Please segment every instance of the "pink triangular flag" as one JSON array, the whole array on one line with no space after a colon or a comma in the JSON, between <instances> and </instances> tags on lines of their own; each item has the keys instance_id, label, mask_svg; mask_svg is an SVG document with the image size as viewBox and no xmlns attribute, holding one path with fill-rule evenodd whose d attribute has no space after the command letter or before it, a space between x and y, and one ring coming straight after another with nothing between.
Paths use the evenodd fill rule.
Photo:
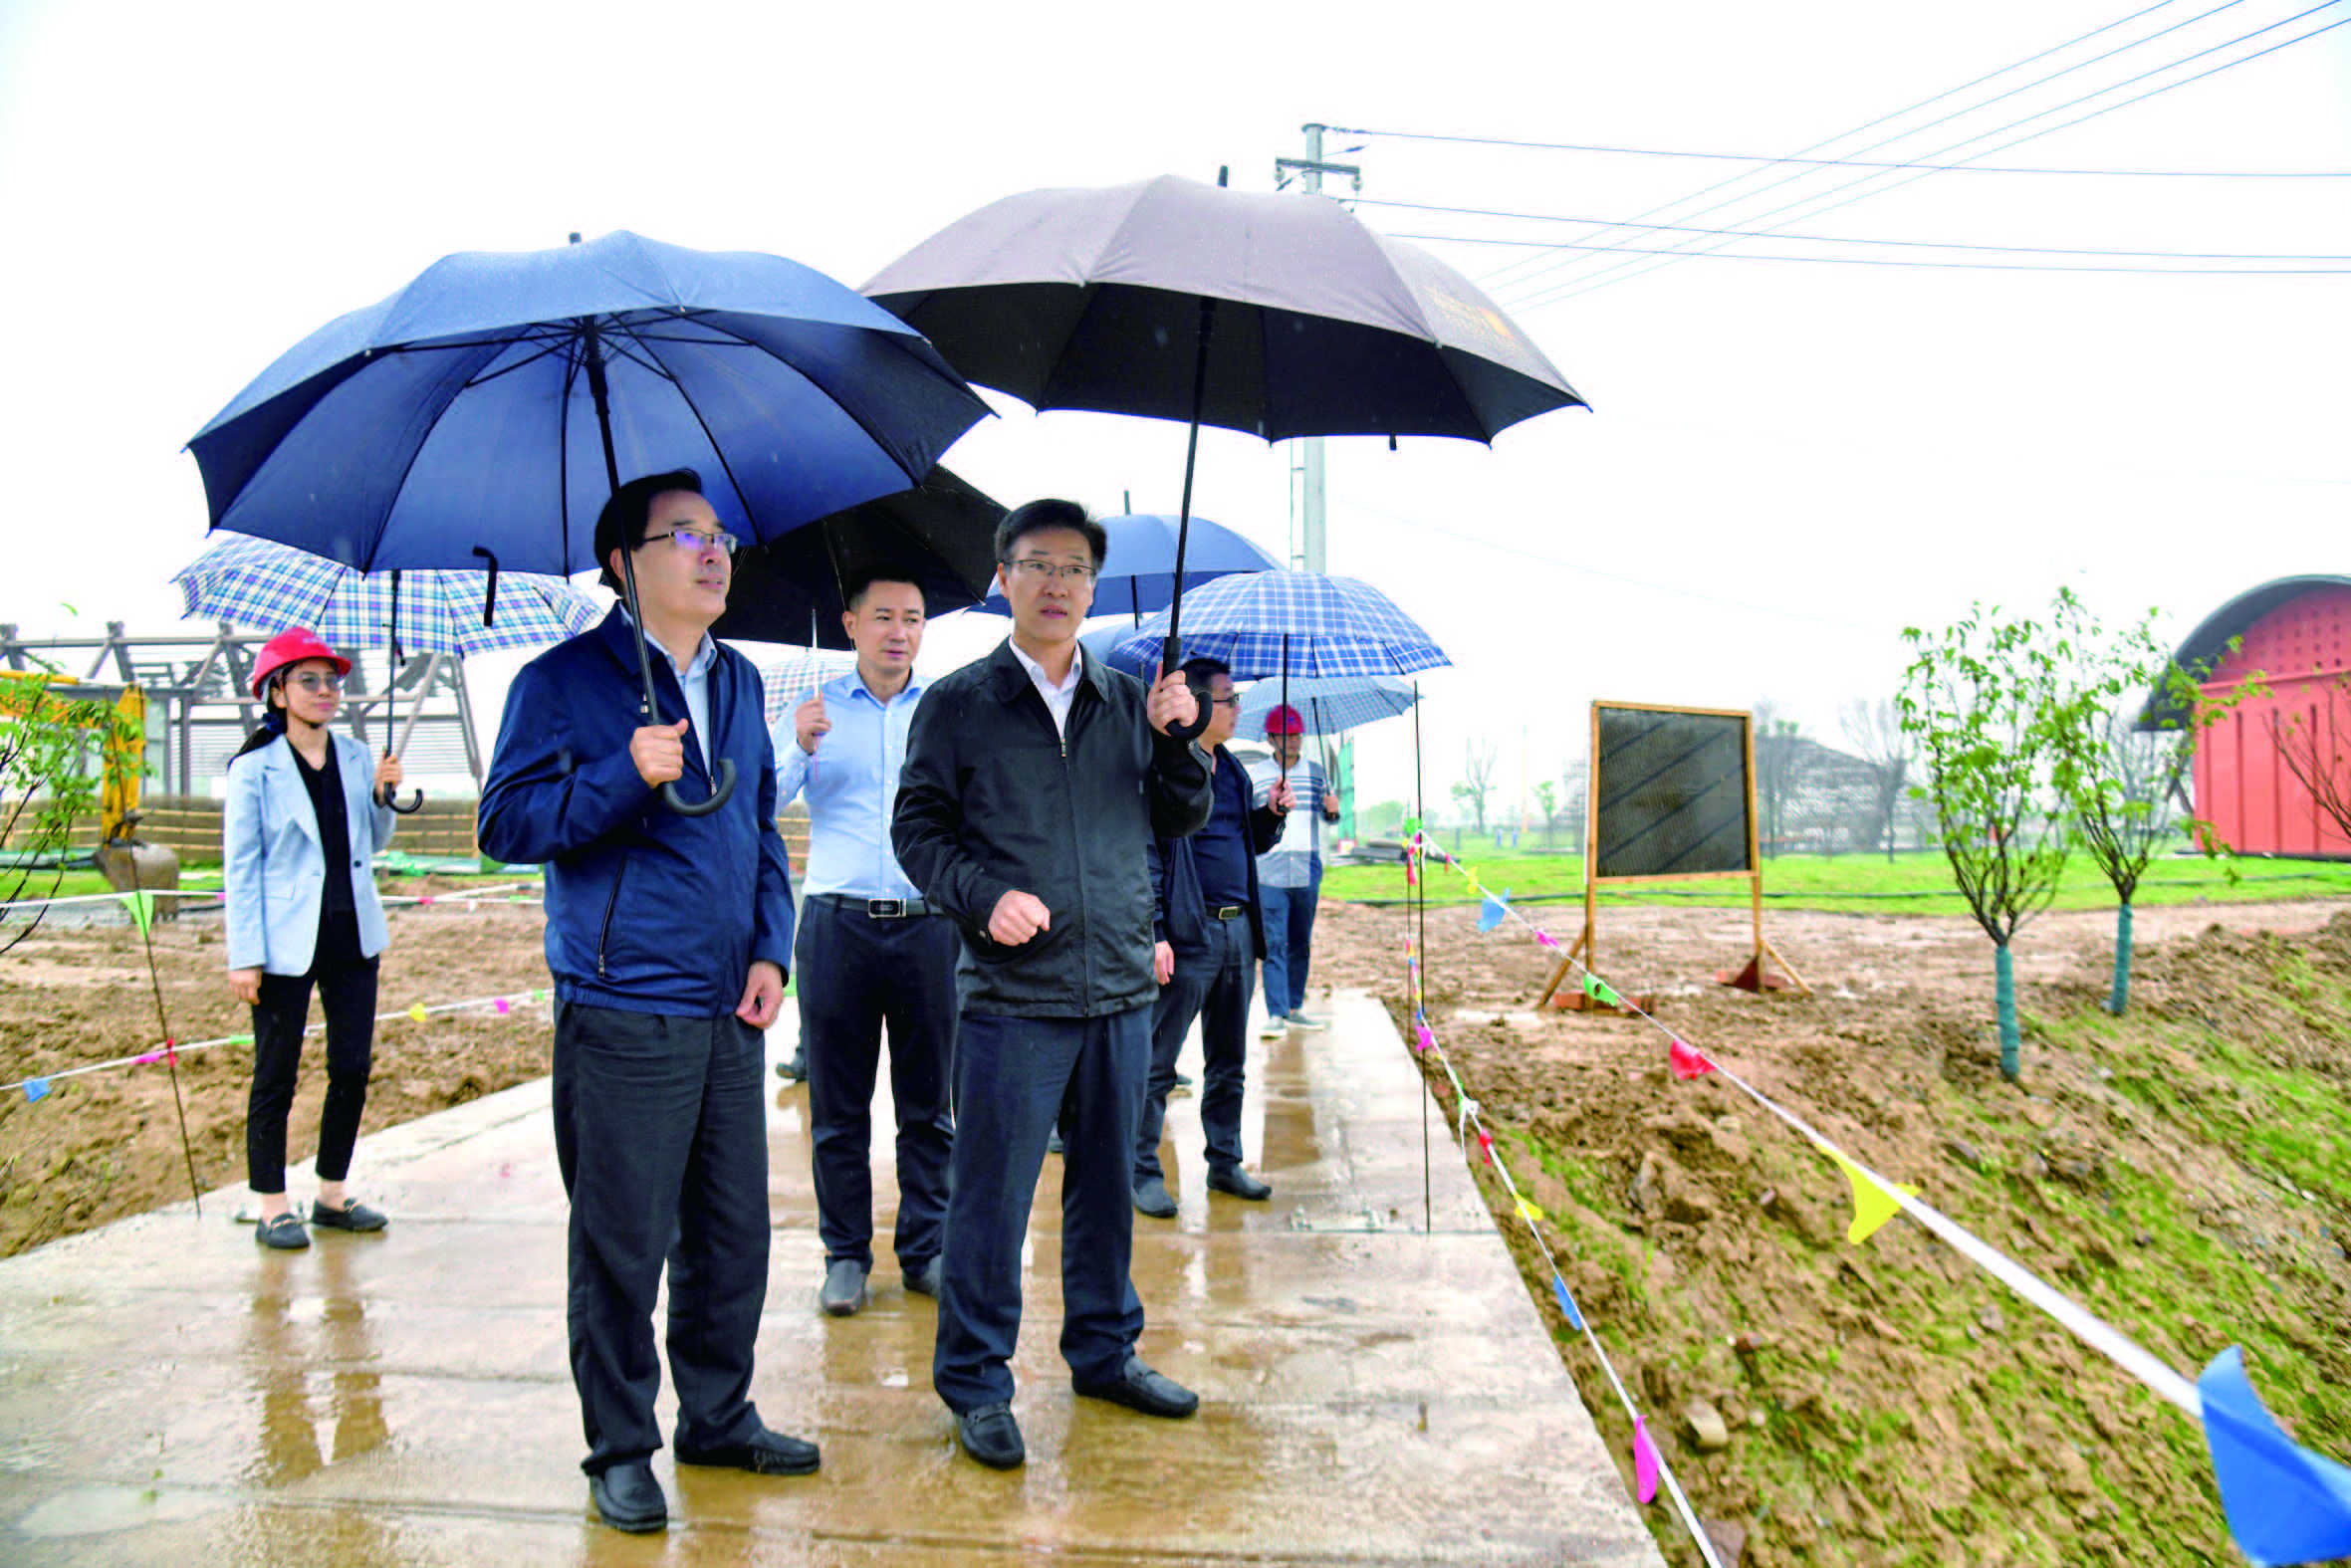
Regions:
<instances>
[{"instance_id":1,"label":"pink triangular flag","mask_svg":"<svg viewBox=\"0 0 2351 1568\"><path fill-rule=\"evenodd\" d=\"M1424 1052L1434 1047L1436 1043L1433 1032L1428 1024L1420 1022L1417 1026L1417 1049Z\"/></svg>"},{"instance_id":2,"label":"pink triangular flag","mask_svg":"<svg viewBox=\"0 0 2351 1568\"><path fill-rule=\"evenodd\" d=\"M1659 1480L1659 1460L1645 1428L1645 1419L1636 1416L1633 1447L1636 1481L1636 1492L1639 1502L1649 1504L1656 1496Z\"/></svg>"},{"instance_id":3,"label":"pink triangular flag","mask_svg":"<svg viewBox=\"0 0 2351 1568\"><path fill-rule=\"evenodd\" d=\"M1691 1079L1716 1071L1715 1064L1697 1049L1677 1037L1672 1039L1669 1049L1669 1063L1676 1078Z\"/></svg>"}]
</instances>

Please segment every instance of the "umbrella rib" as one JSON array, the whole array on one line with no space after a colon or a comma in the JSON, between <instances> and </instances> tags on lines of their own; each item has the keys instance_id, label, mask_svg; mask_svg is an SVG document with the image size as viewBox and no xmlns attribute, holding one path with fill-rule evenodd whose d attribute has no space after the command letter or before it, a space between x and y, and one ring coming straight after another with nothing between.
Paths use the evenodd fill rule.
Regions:
<instances>
[{"instance_id":1,"label":"umbrella rib","mask_svg":"<svg viewBox=\"0 0 2351 1568\"><path fill-rule=\"evenodd\" d=\"M684 382L663 366L657 371L675 388L680 402L693 418L697 427L702 433L735 495L745 503L747 524L756 528L757 520L749 517L749 495L738 478L723 446L709 425ZM780 355L774 355L779 361L789 365ZM799 374L797 365L791 367ZM767 543L763 537L758 543Z\"/></svg>"}]
</instances>

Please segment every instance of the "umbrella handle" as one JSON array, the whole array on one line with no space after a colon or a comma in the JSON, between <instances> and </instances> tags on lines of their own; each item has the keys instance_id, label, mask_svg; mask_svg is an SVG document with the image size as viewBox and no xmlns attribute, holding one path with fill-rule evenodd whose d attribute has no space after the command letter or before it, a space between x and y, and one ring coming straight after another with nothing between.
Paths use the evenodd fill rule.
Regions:
<instances>
[{"instance_id":1,"label":"umbrella handle","mask_svg":"<svg viewBox=\"0 0 2351 1568\"><path fill-rule=\"evenodd\" d=\"M1194 720L1188 723L1177 722L1169 725L1164 731L1170 738L1189 741L1203 733L1209 722L1211 695L1206 683L1186 680L1195 700L1196 712ZM1160 668L1164 671L1179 668L1181 660L1180 644L1177 638L1170 636L1164 640Z\"/></svg>"},{"instance_id":2,"label":"umbrella handle","mask_svg":"<svg viewBox=\"0 0 2351 1568\"><path fill-rule=\"evenodd\" d=\"M641 623L632 554L625 547L619 551L623 571L624 587L643 689L643 714L646 725L661 723L649 652ZM709 797L698 803L687 801L673 780L660 784L659 798L673 813L690 817L704 816L722 807L733 794L738 775L732 759L720 758L716 785Z\"/></svg>"},{"instance_id":3,"label":"umbrella handle","mask_svg":"<svg viewBox=\"0 0 2351 1568\"><path fill-rule=\"evenodd\" d=\"M404 815L413 814L421 808L424 798L422 789L418 788L412 791L409 801L403 803L395 797L387 796L380 797L384 805L396 813Z\"/></svg>"},{"instance_id":4,"label":"umbrella handle","mask_svg":"<svg viewBox=\"0 0 2351 1568\"><path fill-rule=\"evenodd\" d=\"M682 816L697 817L711 813L727 803L735 788L737 772L733 759L722 758L719 762L719 772L716 785L711 795L701 802L690 802L685 799L674 781L660 785L660 798L671 811Z\"/></svg>"}]
</instances>

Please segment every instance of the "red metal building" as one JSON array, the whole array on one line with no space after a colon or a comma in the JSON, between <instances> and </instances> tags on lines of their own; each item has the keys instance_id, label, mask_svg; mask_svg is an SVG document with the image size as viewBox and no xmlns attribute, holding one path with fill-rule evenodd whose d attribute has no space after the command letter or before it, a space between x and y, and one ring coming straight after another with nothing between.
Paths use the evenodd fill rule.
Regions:
<instances>
[{"instance_id":1,"label":"red metal building","mask_svg":"<svg viewBox=\"0 0 2351 1568\"><path fill-rule=\"evenodd\" d=\"M2275 726L2291 721L2345 754L2334 763L2337 773L2351 768L2351 691L2343 682L2351 667L2351 575L2308 575L2281 578L2244 592L2212 614L2181 646L2178 657L2185 666L2216 660L2202 689L2212 696L2228 695L2258 671L2269 695L2249 697L2200 739L2194 766L2196 815L2214 822L2224 840L2238 852L2351 859L2351 841L2284 763L2274 738ZM2235 653L2226 652L2231 639L2242 639ZM2351 797L2351 780L2340 792Z\"/></svg>"}]
</instances>

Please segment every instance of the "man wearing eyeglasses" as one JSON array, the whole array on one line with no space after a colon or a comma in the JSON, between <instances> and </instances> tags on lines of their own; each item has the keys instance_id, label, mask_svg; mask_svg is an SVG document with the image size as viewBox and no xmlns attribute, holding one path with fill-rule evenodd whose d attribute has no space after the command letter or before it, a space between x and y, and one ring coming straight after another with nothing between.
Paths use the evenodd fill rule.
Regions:
<instances>
[{"instance_id":1,"label":"man wearing eyeglasses","mask_svg":"<svg viewBox=\"0 0 2351 1568\"><path fill-rule=\"evenodd\" d=\"M1268 952L1256 858L1280 839L1292 802L1287 784L1278 784L1266 806L1253 808L1250 780L1225 745L1235 731L1240 699L1227 663L1200 656L1184 663L1183 673L1210 693L1211 716L1197 743L1209 756L1214 803L1209 822L1190 838L1160 838L1151 845L1150 866L1157 897L1155 932L1161 988L1152 1016L1152 1058L1133 1156L1133 1207L1150 1218L1173 1219L1179 1210L1166 1188L1159 1150L1179 1052L1195 1017L1201 1022L1204 1061L1200 1103L1208 1189L1246 1200L1265 1201L1273 1188L1243 1168L1242 1125L1250 1009L1257 966Z\"/></svg>"},{"instance_id":2,"label":"man wearing eyeglasses","mask_svg":"<svg viewBox=\"0 0 2351 1568\"><path fill-rule=\"evenodd\" d=\"M594 538L607 585L616 585L628 551L661 713L641 715L642 688L626 606L528 663L513 681L479 809L478 840L490 856L545 866L548 959L556 990L553 1107L559 1165L570 1201L568 1319L572 1367L583 1410L592 1499L605 1525L634 1533L666 1527L666 1500L649 1464L662 1440L652 1409L659 1382L651 1318L666 1263L677 1461L790 1475L817 1469L818 1447L768 1430L748 1397L770 1256L763 1033L779 1010L794 929L786 851L775 826L776 776L759 678L749 662L707 635L727 601L734 542L689 470L623 484L600 513ZM694 817L667 810L656 791L672 780L703 800L727 761L743 784L719 809Z\"/></svg>"},{"instance_id":3,"label":"man wearing eyeglasses","mask_svg":"<svg viewBox=\"0 0 2351 1568\"><path fill-rule=\"evenodd\" d=\"M1009 1367L1022 1315L1022 1246L1049 1134L1058 1118L1065 1146L1060 1252L1064 1314L1059 1344L1077 1393L1157 1417L1191 1416L1198 1397L1139 1358L1144 1312L1131 1281L1131 1157L1149 1059L1149 1008L1156 993L1146 843L1195 833L1209 816L1209 781L1202 753L1166 731L1195 722L1197 705L1178 670L1149 687L1104 665L1076 642L1107 548L1103 530L1075 503L1049 499L1015 509L997 531L998 580L1013 609L1013 633L989 656L933 682L915 714L893 818L893 841L906 875L962 932L955 1072L957 1118L934 1359L934 1387L957 1419L958 1442L980 1463L1008 1469L1025 1461Z\"/></svg>"}]
</instances>

